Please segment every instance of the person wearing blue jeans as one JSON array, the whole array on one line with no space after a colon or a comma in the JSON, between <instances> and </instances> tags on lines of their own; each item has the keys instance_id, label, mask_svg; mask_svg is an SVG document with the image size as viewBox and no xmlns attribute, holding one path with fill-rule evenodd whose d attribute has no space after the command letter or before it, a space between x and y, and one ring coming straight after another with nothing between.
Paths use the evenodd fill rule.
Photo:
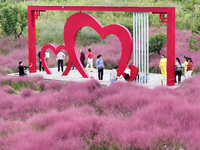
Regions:
<instances>
[{"instance_id":1,"label":"person wearing blue jeans","mask_svg":"<svg viewBox=\"0 0 200 150\"><path fill-rule=\"evenodd\" d=\"M98 78L99 80L103 80L103 75L104 63L102 57L102 55L98 55L97 58L96 63L96 67L98 70Z\"/></svg>"},{"instance_id":2,"label":"person wearing blue jeans","mask_svg":"<svg viewBox=\"0 0 200 150\"><path fill-rule=\"evenodd\" d=\"M76 69L75 65L73 63L72 66L72 70Z\"/></svg>"}]
</instances>

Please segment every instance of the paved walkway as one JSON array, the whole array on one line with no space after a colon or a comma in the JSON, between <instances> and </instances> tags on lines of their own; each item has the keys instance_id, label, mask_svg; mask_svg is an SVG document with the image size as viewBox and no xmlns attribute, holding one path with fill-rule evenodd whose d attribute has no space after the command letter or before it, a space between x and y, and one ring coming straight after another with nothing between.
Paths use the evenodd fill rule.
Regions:
<instances>
[{"instance_id":1,"label":"paved walkway","mask_svg":"<svg viewBox=\"0 0 200 150\"><path fill-rule=\"evenodd\" d=\"M85 81L92 80L89 78L83 78L80 73L76 70L71 70L67 76L62 76L62 72L58 72L57 69L57 67L53 68L50 68L50 69L52 73L53 74L49 75L44 71L39 71L38 69L36 73L32 73L29 75L33 76L36 75L40 75L44 77L46 80L50 80L67 81L83 82ZM149 78L149 79L148 83L135 83L137 84L151 88L154 88L158 86L166 86L166 79L165 81L164 79L162 83L162 76L163 75L159 74L150 73ZM110 84L110 83L109 79L111 70L104 69L104 79L99 83L103 86L109 86ZM98 80L98 73L96 69L92 72L88 71L88 74L97 80ZM124 78L120 78L122 79L118 79L117 82L125 82ZM11 75L17 75L17 73L12 73L14 74L8 74ZM179 87L178 86L178 85L173 86L173 88ZM182 80L183 82L184 78L182 75ZM131 82L134 83L136 82Z\"/></svg>"}]
</instances>

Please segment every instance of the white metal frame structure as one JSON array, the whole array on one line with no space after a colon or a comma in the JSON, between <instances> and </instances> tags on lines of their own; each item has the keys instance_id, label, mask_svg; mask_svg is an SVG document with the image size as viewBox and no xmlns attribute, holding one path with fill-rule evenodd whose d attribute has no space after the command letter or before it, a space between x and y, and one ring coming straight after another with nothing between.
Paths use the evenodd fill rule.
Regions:
<instances>
[{"instance_id":1,"label":"white metal frame structure","mask_svg":"<svg viewBox=\"0 0 200 150\"><path fill-rule=\"evenodd\" d=\"M136 82L145 83L147 83L149 78L149 13L147 12L134 12L133 15L133 64L138 67L138 77L136 78Z\"/></svg>"}]
</instances>

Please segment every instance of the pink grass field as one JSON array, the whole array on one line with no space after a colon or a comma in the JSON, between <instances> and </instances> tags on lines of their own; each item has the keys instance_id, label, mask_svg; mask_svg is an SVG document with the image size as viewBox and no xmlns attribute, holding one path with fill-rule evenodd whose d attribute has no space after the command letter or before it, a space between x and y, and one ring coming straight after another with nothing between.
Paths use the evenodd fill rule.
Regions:
<instances>
[{"instance_id":1,"label":"pink grass field","mask_svg":"<svg viewBox=\"0 0 200 150\"><path fill-rule=\"evenodd\" d=\"M129 83L115 83L110 86L102 88L99 83L94 80L83 83L76 83L70 82L64 83L53 81L46 82L42 77L17 77L1 76L0 79L1 86L0 91L0 149L11 150L31 150L36 149L45 150L50 149L54 150L61 149L71 150L94 149L164 149L164 147L171 149L188 149L193 150L200 149L200 140L199 136L200 132L200 75L197 75L184 81L178 89L174 89L159 87L152 89ZM27 83L29 86L20 90L15 90L13 88L16 83ZM42 92L38 91L37 88L43 88ZM16 92L12 93L13 89Z\"/></svg>"},{"instance_id":2,"label":"pink grass field","mask_svg":"<svg viewBox=\"0 0 200 150\"><path fill-rule=\"evenodd\" d=\"M130 83L123 83L117 82L107 87L103 87L95 80L82 83L68 82L46 81L40 76L31 77L5 76L6 72L12 72L17 70L19 60L23 61L26 66L28 63L28 56L27 39L22 39L16 43L10 42L8 38L2 38L0 41L0 100L0 150L98 150L140 150L175 149L179 150L183 149L194 150L200 149L200 75L196 75L182 82L179 88L173 89L166 87L159 87L152 89ZM121 48L119 41L116 37L112 37L105 40L105 44L94 44L90 46L95 58L98 54L102 54L104 61L110 64L115 64L119 61ZM199 53L188 49L188 44L191 31L180 31L176 30L176 55L183 63L183 55L193 58L194 66L196 68L200 65ZM155 55L150 58L150 67L157 67L161 56ZM55 56L51 53L51 57L48 61L49 66L56 63ZM150 29L150 35L158 33L160 29ZM86 52L88 47L78 47L77 50L81 48ZM166 54L166 46L162 51Z\"/></svg>"}]
</instances>

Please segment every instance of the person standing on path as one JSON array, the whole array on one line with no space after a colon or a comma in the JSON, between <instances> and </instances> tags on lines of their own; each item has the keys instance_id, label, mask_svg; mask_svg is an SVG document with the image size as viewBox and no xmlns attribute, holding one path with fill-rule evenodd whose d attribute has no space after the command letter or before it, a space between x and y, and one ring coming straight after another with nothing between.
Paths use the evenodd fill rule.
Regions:
<instances>
[{"instance_id":1,"label":"person standing on path","mask_svg":"<svg viewBox=\"0 0 200 150\"><path fill-rule=\"evenodd\" d=\"M61 65L61 70L63 73L63 61L65 57L65 54L64 53L60 51L57 55L57 58L56 59L58 63L58 72L60 71L60 67Z\"/></svg>"},{"instance_id":2,"label":"person standing on path","mask_svg":"<svg viewBox=\"0 0 200 150\"><path fill-rule=\"evenodd\" d=\"M177 56L175 64L175 83L177 83L176 78L177 74L178 76L178 84L180 84L181 80L182 66L179 58Z\"/></svg>"},{"instance_id":3,"label":"person standing on path","mask_svg":"<svg viewBox=\"0 0 200 150\"><path fill-rule=\"evenodd\" d=\"M103 80L103 75L104 63L102 57L102 55L98 55L97 57L96 64L96 69L98 69L98 78L99 80Z\"/></svg>"},{"instance_id":4,"label":"person standing on path","mask_svg":"<svg viewBox=\"0 0 200 150\"><path fill-rule=\"evenodd\" d=\"M193 62L191 58L188 58L188 62L187 69L188 73L187 71L187 77L191 77L192 76L193 66Z\"/></svg>"},{"instance_id":5,"label":"person standing on path","mask_svg":"<svg viewBox=\"0 0 200 150\"><path fill-rule=\"evenodd\" d=\"M39 63L39 71L43 70L44 72L44 69L42 65L40 53L41 53L41 49L38 53Z\"/></svg>"},{"instance_id":6,"label":"person standing on path","mask_svg":"<svg viewBox=\"0 0 200 150\"><path fill-rule=\"evenodd\" d=\"M161 68L161 73L163 78L167 78L167 67L166 69L167 65L167 60L164 54L162 54L161 57L161 58L159 66L160 70Z\"/></svg>"},{"instance_id":7,"label":"person standing on path","mask_svg":"<svg viewBox=\"0 0 200 150\"><path fill-rule=\"evenodd\" d=\"M85 54L82 49L80 49L81 55L80 56L80 60L84 68L85 68L85 63L84 65L85 58Z\"/></svg>"},{"instance_id":8,"label":"person standing on path","mask_svg":"<svg viewBox=\"0 0 200 150\"><path fill-rule=\"evenodd\" d=\"M88 50L88 57L86 69L88 72L88 68L90 65L91 69L91 72L93 72L93 55L90 48Z\"/></svg>"},{"instance_id":9,"label":"person standing on path","mask_svg":"<svg viewBox=\"0 0 200 150\"><path fill-rule=\"evenodd\" d=\"M185 61L182 65L183 69L184 77L187 78L187 69L188 61L188 57L184 56Z\"/></svg>"}]
</instances>

